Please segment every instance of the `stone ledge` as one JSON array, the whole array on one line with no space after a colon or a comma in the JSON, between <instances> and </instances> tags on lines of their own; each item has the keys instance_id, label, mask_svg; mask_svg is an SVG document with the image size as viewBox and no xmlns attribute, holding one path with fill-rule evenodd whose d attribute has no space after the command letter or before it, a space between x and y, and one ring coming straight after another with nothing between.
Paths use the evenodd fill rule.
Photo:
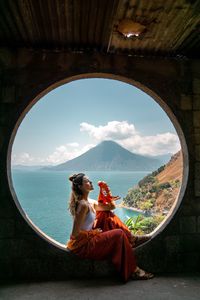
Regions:
<instances>
[{"instance_id":1,"label":"stone ledge","mask_svg":"<svg viewBox=\"0 0 200 300\"><path fill-rule=\"evenodd\" d=\"M79 279L88 278L99 277L116 276L116 273L112 265L109 261L95 261L87 259L81 259L77 257L70 256L67 260L67 258L62 259L57 257L53 258L45 258L41 259L35 258L28 258L13 260L12 265L10 265L10 269L11 268L9 277L20 279L60 279L81 278ZM0 267L2 267L1 264L0 262Z\"/></svg>"}]
</instances>

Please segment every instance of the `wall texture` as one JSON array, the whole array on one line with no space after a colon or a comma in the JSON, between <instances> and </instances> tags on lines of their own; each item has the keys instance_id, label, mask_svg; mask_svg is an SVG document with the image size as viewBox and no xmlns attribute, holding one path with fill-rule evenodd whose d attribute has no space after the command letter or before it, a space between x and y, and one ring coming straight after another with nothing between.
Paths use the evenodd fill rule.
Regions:
<instances>
[{"instance_id":1,"label":"wall texture","mask_svg":"<svg viewBox=\"0 0 200 300\"><path fill-rule=\"evenodd\" d=\"M41 96L59 84L69 81L71 77L77 78L92 77L126 78L126 82L133 80L136 85L152 95L162 99L164 108L171 116L175 123L179 124L184 135L188 150L189 174L187 183L182 201L176 212L165 228L148 243L136 250L138 264L148 270L155 272L169 272L196 271L200 269L200 61L134 57L81 53L55 52L23 49L11 50L0 47L0 177L0 279L14 279L18 278L29 279L50 279L93 276L109 276L115 273L111 264L107 261L101 262L82 260L57 247L40 236L27 222L18 209L10 189L8 180L9 168L9 159L7 168L7 155L10 151L9 144L14 137L13 132L20 123L20 119ZM186 166L187 162L186 148L183 148Z\"/></svg>"}]
</instances>

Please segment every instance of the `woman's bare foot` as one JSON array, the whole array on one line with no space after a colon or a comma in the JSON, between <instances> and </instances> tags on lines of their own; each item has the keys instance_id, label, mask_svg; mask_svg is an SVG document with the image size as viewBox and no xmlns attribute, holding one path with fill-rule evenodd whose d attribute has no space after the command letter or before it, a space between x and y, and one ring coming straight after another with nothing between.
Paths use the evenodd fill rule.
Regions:
<instances>
[{"instance_id":1,"label":"woman's bare foot","mask_svg":"<svg viewBox=\"0 0 200 300\"><path fill-rule=\"evenodd\" d=\"M134 248L146 242L151 239L151 236L147 235L143 235L139 236L140 235L132 235L132 248Z\"/></svg>"},{"instance_id":2,"label":"woman's bare foot","mask_svg":"<svg viewBox=\"0 0 200 300\"><path fill-rule=\"evenodd\" d=\"M137 266L135 272L131 275L131 279L136 280L145 280L153 278L155 276L152 273L144 271L144 270L138 267Z\"/></svg>"}]
</instances>

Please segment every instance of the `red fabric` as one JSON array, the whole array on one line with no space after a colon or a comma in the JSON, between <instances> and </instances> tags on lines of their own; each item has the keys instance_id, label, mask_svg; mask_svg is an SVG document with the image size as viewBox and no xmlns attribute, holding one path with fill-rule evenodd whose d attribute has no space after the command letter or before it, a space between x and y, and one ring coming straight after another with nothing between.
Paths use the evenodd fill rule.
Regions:
<instances>
[{"instance_id":1,"label":"red fabric","mask_svg":"<svg viewBox=\"0 0 200 300\"><path fill-rule=\"evenodd\" d=\"M111 211L96 211L96 220L95 220L93 228L100 228L104 231L107 231L113 229L119 228L123 230L127 237L131 245L132 240L132 236L130 231L126 225Z\"/></svg>"},{"instance_id":2,"label":"red fabric","mask_svg":"<svg viewBox=\"0 0 200 300\"><path fill-rule=\"evenodd\" d=\"M126 235L122 229L114 229L104 232L99 232L96 230L92 230L86 231L82 230L76 238L71 237L67 244L67 248L77 255L82 258L87 258L97 260L101 260L110 259L118 272L121 276L124 282L127 282L131 275L134 271L136 267L136 262L134 254L130 244Z\"/></svg>"},{"instance_id":3,"label":"red fabric","mask_svg":"<svg viewBox=\"0 0 200 300\"><path fill-rule=\"evenodd\" d=\"M100 188L100 189L98 197L98 202L100 202L104 204L109 203L112 201L112 194L109 187L108 187L107 183L103 181L99 181L98 184Z\"/></svg>"}]
</instances>

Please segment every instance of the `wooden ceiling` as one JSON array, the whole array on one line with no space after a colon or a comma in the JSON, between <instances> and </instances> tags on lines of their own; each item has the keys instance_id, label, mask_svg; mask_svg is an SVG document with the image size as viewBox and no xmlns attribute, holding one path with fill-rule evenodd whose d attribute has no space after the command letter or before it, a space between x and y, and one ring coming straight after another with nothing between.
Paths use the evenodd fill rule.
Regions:
<instances>
[{"instance_id":1,"label":"wooden ceiling","mask_svg":"<svg viewBox=\"0 0 200 300\"><path fill-rule=\"evenodd\" d=\"M200 58L200 1L194 0L82 0L0 0L0 47L15 47L48 49L73 51L94 52L98 51L107 54L120 54L144 56L187 57ZM145 25L147 30L141 36L128 38L125 37L116 30L119 22L124 19L129 19L139 23Z\"/></svg>"}]
</instances>

